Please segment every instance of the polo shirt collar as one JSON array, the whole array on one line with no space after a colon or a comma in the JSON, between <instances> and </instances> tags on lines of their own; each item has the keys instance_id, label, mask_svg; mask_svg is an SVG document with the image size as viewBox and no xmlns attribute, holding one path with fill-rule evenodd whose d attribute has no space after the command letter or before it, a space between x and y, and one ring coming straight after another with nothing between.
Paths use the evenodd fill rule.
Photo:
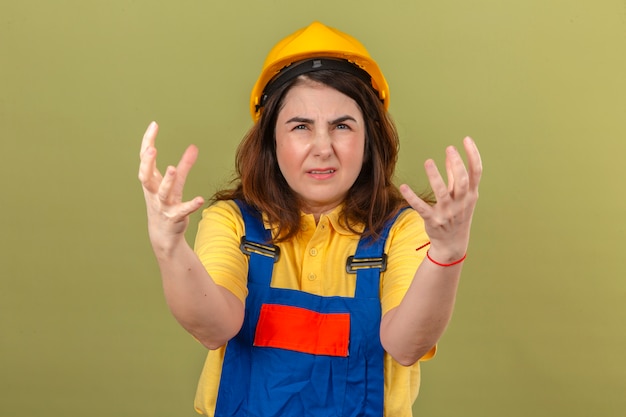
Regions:
<instances>
[{"instance_id":1,"label":"polo shirt collar","mask_svg":"<svg viewBox=\"0 0 626 417\"><path fill-rule=\"evenodd\" d=\"M320 223L328 219L328 221L334 230L338 233L342 235L354 235L355 233L347 228L344 224L340 219L340 215L343 207L343 205L339 205L330 212L321 215L319 221ZM313 216L312 214L301 213L301 217L308 217L308 220L302 220L308 223L314 223ZM358 232L362 232L364 228L363 224L359 224L352 227Z\"/></svg>"},{"instance_id":2,"label":"polo shirt collar","mask_svg":"<svg viewBox=\"0 0 626 417\"><path fill-rule=\"evenodd\" d=\"M327 218L329 223L336 232L342 235L354 235L355 233L345 227L342 221L340 221L340 216L343 205L339 205L330 212L320 216L320 222ZM310 225L315 225L314 219L312 214L301 212L302 224ZM263 218L265 229L270 228L270 224L265 213L263 213ZM358 224L353 227L357 232L362 233L364 226L363 224ZM276 227L272 227L273 231L275 231Z\"/></svg>"}]
</instances>

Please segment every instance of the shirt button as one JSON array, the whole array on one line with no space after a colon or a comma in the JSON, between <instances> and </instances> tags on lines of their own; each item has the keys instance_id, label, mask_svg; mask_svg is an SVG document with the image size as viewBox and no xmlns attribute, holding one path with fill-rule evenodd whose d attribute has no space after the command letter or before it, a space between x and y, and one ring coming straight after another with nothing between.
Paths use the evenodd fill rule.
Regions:
<instances>
[{"instance_id":1,"label":"shirt button","mask_svg":"<svg viewBox=\"0 0 626 417\"><path fill-rule=\"evenodd\" d=\"M316 256L318 254L318 250L316 248L312 248L309 250L309 254L312 256Z\"/></svg>"},{"instance_id":2,"label":"shirt button","mask_svg":"<svg viewBox=\"0 0 626 417\"><path fill-rule=\"evenodd\" d=\"M308 278L310 281L314 281L316 278L316 274L312 273L311 272L308 276Z\"/></svg>"}]
</instances>

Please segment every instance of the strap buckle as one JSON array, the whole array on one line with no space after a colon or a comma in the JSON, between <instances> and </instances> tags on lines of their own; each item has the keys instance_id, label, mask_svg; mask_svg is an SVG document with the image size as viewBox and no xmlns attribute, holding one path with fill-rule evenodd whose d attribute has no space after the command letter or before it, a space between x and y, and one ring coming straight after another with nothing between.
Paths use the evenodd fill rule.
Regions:
<instances>
[{"instance_id":1,"label":"strap buckle","mask_svg":"<svg viewBox=\"0 0 626 417\"><path fill-rule=\"evenodd\" d=\"M274 263L277 262L280 255L280 248L275 245L266 245L255 242L249 241L246 239L246 235L241 237L240 249L244 254L249 255L253 253L261 255L268 257L274 258Z\"/></svg>"},{"instance_id":2,"label":"strap buckle","mask_svg":"<svg viewBox=\"0 0 626 417\"><path fill-rule=\"evenodd\" d=\"M382 254L382 257L364 258L356 258L353 256L349 256L346 263L346 272L350 274L355 274L358 270L363 269L380 268L380 272L385 272L387 265L387 254Z\"/></svg>"}]
</instances>

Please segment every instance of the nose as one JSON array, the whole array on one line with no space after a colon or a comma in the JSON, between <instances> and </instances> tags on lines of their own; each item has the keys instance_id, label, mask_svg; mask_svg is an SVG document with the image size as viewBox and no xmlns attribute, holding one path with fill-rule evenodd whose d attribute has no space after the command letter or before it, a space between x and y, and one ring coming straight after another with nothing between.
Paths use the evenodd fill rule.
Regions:
<instances>
[{"instance_id":1,"label":"nose","mask_svg":"<svg viewBox=\"0 0 626 417\"><path fill-rule=\"evenodd\" d=\"M314 139L313 148L313 152L314 156L319 157L325 159L332 155L333 151L332 143L332 139L328 131L324 130L319 130L316 134Z\"/></svg>"}]
</instances>

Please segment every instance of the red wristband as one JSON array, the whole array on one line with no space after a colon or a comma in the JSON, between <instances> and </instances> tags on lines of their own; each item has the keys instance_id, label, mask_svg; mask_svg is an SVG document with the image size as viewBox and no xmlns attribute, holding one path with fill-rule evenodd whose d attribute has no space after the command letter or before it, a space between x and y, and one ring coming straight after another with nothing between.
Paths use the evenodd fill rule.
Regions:
<instances>
[{"instance_id":1,"label":"red wristband","mask_svg":"<svg viewBox=\"0 0 626 417\"><path fill-rule=\"evenodd\" d=\"M436 261L429 255L429 251L427 251L426 254L427 258L433 263L439 266L444 267L448 267L456 265L462 262L466 259L467 255L468 254L464 254L463 257L453 262L449 263L441 263Z\"/></svg>"}]
</instances>

